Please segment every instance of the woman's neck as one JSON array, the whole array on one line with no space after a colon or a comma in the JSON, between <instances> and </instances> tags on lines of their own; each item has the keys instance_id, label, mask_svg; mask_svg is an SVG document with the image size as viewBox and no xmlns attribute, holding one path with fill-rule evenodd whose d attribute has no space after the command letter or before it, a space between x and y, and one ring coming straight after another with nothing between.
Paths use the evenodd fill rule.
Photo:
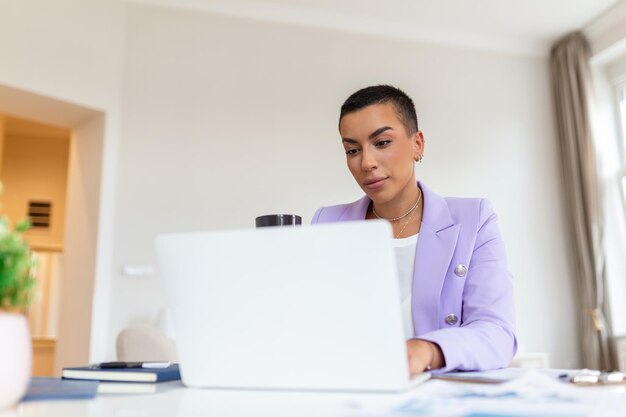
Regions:
<instances>
[{"instance_id":1,"label":"woman's neck","mask_svg":"<svg viewBox=\"0 0 626 417\"><path fill-rule=\"evenodd\" d=\"M392 219L406 215L410 211L414 211L411 209L419 209L415 206L421 196L421 191L413 180L412 187L408 187L401 193L393 199L383 203L372 203L372 209L375 210L374 214L385 219ZM422 205L420 201L418 205Z\"/></svg>"}]
</instances>

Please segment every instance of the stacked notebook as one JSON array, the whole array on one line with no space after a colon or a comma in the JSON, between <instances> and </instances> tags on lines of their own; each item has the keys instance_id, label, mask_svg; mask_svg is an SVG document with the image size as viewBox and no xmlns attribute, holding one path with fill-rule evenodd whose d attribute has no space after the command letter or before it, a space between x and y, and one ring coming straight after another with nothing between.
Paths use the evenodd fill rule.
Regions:
<instances>
[{"instance_id":1,"label":"stacked notebook","mask_svg":"<svg viewBox=\"0 0 626 417\"><path fill-rule=\"evenodd\" d=\"M97 392L101 394L134 393L138 394L143 393L154 393L157 389L155 383L181 379L178 364L171 364L170 366L162 368L144 368L140 367L118 368L101 368L97 365L84 367L64 368L62 375L63 379L68 380L100 381Z\"/></svg>"},{"instance_id":2,"label":"stacked notebook","mask_svg":"<svg viewBox=\"0 0 626 417\"><path fill-rule=\"evenodd\" d=\"M100 368L96 366L79 367L71 368L64 368L62 375L64 379L92 380L101 381L130 382L161 382L181 379L178 364L172 364L165 368Z\"/></svg>"}]
</instances>

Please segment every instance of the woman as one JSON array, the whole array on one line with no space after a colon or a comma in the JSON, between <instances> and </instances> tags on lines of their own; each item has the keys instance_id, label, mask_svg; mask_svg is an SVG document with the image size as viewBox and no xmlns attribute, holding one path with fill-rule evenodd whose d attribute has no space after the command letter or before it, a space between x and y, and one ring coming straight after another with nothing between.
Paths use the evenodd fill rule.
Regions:
<instances>
[{"instance_id":1,"label":"woman","mask_svg":"<svg viewBox=\"0 0 626 417\"><path fill-rule=\"evenodd\" d=\"M374 219L385 219L392 224L407 344L409 365L412 375L431 369L440 372L455 370L484 370L506 367L514 356L517 346L514 328L514 313L512 283L508 271L504 245L498 228L496 215L486 199L442 198L415 179L414 164L423 159L425 142L422 132L418 129L416 112L412 100L399 89L384 85L364 88L351 95L341 107L339 129L346 155L348 168L366 196L352 203L321 208L314 214L313 223Z\"/></svg>"}]
</instances>

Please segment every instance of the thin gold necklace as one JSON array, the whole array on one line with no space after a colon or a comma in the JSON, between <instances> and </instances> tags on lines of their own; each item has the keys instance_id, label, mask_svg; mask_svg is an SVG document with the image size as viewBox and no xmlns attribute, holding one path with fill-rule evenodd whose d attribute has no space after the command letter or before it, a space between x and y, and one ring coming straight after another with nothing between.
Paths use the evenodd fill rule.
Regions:
<instances>
[{"instance_id":1,"label":"thin gold necklace","mask_svg":"<svg viewBox=\"0 0 626 417\"><path fill-rule=\"evenodd\" d=\"M376 211L373 204L372 205L372 209L373 213L377 218L386 220L390 222L394 222L398 220L402 219L407 216L415 210L418 206L421 200L422 194L420 189L418 188L419 193L418 198L416 202L407 212L402 215L398 217L392 218L385 218L379 215Z\"/></svg>"},{"instance_id":2,"label":"thin gold necklace","mask_svg":"<svg viewBox=\"0 0 626 417\"><path fill-rule=\"evenodd\" d=\"M400 231L396 236L395 234L395 239L398 239L403 232L411 221L417 212L417 210L415 210L405 223L401 230Z\"/></svg>"}]
</instances>

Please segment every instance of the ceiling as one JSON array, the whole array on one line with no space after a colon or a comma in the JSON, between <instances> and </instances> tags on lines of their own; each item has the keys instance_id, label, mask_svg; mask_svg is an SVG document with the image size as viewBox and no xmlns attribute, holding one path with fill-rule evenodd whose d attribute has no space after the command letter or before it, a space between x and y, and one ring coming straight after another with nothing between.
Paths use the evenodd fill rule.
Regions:
<instances>
[{"instance_id":1,"label":"ceiling","mask_svg":"<svg viewBox=\"0 0 626 417\"><path fill-rule=\"evenodd\" d=\"M571 31L582 28L623 0L387 0L383 1L377 0L129 0L131 2L205 11L270 21L275 21L416 40L424 42L439 43L528 54L546 55L552 43L561 36Z\"/></svg>"},{"instance_id":2,"label":"ceiling","mask_svg":"<svg viewBox=\"0 0 626 417\"><path fill-rule=\"evenodd\" d=\"M70 129L62 128L37 122L14 117L6 116L5 121L4 133L6 137L14 137L18 138L25 137L31 137L42 139L60 139L69 140L71 133Z\"/></svg>"}]
</instances>

